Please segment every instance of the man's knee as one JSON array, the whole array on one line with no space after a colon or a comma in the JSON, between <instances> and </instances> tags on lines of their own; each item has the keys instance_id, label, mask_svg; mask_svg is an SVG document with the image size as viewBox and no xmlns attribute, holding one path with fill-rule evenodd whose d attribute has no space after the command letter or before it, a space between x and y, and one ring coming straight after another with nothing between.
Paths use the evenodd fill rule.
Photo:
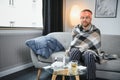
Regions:
<instances>
[{"instance_id":1,"label":"man's knee","mask_svg":"<svg viewBox=\"0 0 120 80\"><path fill-rule=\"evenodd\" d=\"M95 52L91 50L86 50L88 51L85 51L83 55L87 55L92 56L96 53Z\"/></svg>"}]
</instances>

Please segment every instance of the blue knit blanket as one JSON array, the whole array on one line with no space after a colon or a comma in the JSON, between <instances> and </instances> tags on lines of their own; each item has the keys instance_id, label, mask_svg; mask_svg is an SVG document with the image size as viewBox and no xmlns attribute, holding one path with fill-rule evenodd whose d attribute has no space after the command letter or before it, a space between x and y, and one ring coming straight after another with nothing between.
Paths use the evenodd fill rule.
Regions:
<instances>
[{"instance_id":1,"label":"blue knit blanket","mask_svg":"<svg viewBox=\"0 0 120 80\"><path fill-rule=\"evenodd\" d=\"M46 59L49 58L52 53L65 50L61 43L56 39L49 36L43 36L39 37L27 40L26 43L27 46L32 49L35 54L39 55L44 58Z\"/></svg>"}]
</instances>

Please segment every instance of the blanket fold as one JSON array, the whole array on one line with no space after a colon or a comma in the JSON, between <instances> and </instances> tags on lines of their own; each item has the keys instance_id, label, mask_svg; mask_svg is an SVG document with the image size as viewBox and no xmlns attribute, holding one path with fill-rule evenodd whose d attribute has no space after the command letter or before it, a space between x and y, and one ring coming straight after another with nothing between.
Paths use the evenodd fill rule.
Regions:
<instances>
[{"instance_id":1,"label":"blanket fold","mask_svg":"<svg viewBox=\"0 0 120 80\"><path fill-rule=\"evenodd\" d=\"M99 54L101 45L101 35L99 29L97 28L93 25L91 25L91 29L88 31L86 32L82 30L84 29L80 29L83 27L80 25L78 25L78 27L77 25L73 31L74 35L73 36L74 38L72 42L71 41L71 46L77 47L81 50L79 51L83 51L81 52L85 51L89 49L94 51Z\"/></svg>"}]
</instances>

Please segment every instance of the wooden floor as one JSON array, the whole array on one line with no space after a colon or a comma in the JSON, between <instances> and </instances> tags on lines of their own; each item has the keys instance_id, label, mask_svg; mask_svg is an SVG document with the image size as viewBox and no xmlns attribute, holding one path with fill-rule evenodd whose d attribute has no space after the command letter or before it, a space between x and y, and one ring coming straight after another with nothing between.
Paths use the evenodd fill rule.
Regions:
<instances>
[{"instance_id":1,"label":"wooden floor","mask_svg":"<svg viewBox=\"0 0 120 80\"><path fill-rule=\"evenodd\" d=\"M29 68L18 72L5 76L0 78L0 80L36 80L37 73L37 69L33 68L35 67L31 67ZM43 70L42 71L42 72L40 76L40 80L51 80L52 75L47 72ZM61 76L57 76L57 79L55 80L62 80L62 77ZM69 80L71 79L67 76L66 78L65 76L65 80ZM105 80L103 79L95 79L98 80ZM75 80L73 76L72 79L73 80ZM82 79L80 80L84 80L86 79Z\"/></svg>"}]
</instances>

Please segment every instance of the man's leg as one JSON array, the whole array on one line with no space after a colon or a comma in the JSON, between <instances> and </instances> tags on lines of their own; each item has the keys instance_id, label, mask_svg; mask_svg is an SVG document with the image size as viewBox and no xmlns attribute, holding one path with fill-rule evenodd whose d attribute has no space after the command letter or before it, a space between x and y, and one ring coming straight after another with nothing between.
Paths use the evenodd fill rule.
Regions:
<instances>
[{"instance_id":1,"label":"man's leg","mask_svg":"<svg viewBox=\"0 0 120 80\"><path fill-rule=\"evenodd\" d=\"M78 48L71 48L70 53L69 51L70 61L73 60L77 60L78 62L79 63L80 63L80 59L82 55L82 54Z\"/></svg>"},{"instance_id":2,"label":"man's leg","mask_svg":"<svg viewBox=\"0 0 120 80\"><path fill-rule=\"evenodd\" d=\"M69 51L70 61L75 60L77 60L79 65L80 61L80 59L82 55L78 48L71 48L70 53ZM75 77L74 76L70 76L70 80L75 80Z\"/></svg>"},{"instance_id":3,"label":"man's leg","mask_svg":"<svg viewBox=\"0 0 120 80\"><path fill-rule=\"evenodd\" d=\"M94 53L91 51L85 51L82 56L83 56L85 66L87 66L87 79L90 80L95 80L96 76L96 66L95 62Z\"/></svg>"}]
</instances>

